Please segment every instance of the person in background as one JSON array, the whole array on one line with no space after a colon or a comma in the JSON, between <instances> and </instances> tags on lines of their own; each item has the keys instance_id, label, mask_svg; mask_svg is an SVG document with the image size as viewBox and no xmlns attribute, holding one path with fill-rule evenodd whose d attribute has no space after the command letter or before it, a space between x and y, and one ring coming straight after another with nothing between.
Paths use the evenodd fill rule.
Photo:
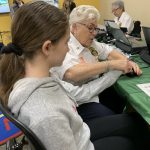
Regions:
<instances>
[{"instance_id":1,"label":"person in background","mask_svg":"<svg viewBox=\"0 0 150 150\"><path fill-rule=\"evenodd\" d=\"M115 24L116 22L118 26L119 24L119 27L123 27L127 28L127 32L129 35L132 31L134 27L134 23L132 17L125 11L124 2L120 0L118 0L112 3L112 12L116 17L114 18L115 22Z\"/></svg>"},{"instance_id":2,"label":"person in background","mask_svg":"<svg viewBox=\"0 0 150 150\"><path fill-rule=\"evenodd\" d=\"M69 31L69 25L67 17L61 10L43 1L39 1L25 4L15 13L13 20L11 29L12 37L12 42L2 48L1 53L2 57L0 63L0 95L3 100L3 104L10 109L13 114L23 123L31 129L35 133L45 146L47 150L119 150L117 149L126 150L137 150L134 143L129 137L121 135L120 132L105 135L96 133L95 139L90 142L90 131L88 126L83 121L76 111L76 102L68 97L64 90L56 79L51 77L49 72L49 68L61 65L68 49ZM119 117L121 119L109 120L114 123L120 120L125 125L127 120ZM101 126L105 127L102 122L94 129L98 131ZM134 125L130 130L135 132ZM141 128L135 128L139 131L143 131ZM129 123L133 124L133 120Z\"/></svg>"},{"instance_id":3,"label":"person in background","mask_svg":"<svg viewBox=\"0 0 150 150\"><path fill-rule=\"evenodd\" d=\"M21 0L13 0L13 4L10 8L11 12L11 16L13 17L14 13L25 3Z\"/></svg>"},{"instance_id":4,"label":"person in background","mask_svg":"<svg viewBox=\"0 0 150 150\"><path fill-rule=\"evenodd\" d=\"M70 23L70 29L71 33L70 35L70 39L68 43L69 49L61 67L52 68L50 71L53 75L58 76L62 85L66 90L69 96L77 102L78 106L78 111L81 116L86 123L94 118L101 117L115 114L113 111L101 103L99 103L99 94L112 85L113 85L122 73L128 73L133 69L138 76L142 73L137 64L127 59L127 57L117 51L112 47L106 44L97 42L94 38L97 33L97 25L100 18L100 15L98 11L94 6L84 5L80 5L71 12L69 21ZM109 101L113 106L116 103L120 103L119 99L116 98L117 101L114 101L110 94ZM102 100L106 102L106 99Z\"/></svg>"},{"instance_id":5,"label":"person in background","mask_svg":"<svg viewBox=\"0 0 150 150\"><path fill-rule=\"evenodd\" d=\"M76 6L75 2L72 0L64 0L62 9L68 16L71 12Z\"/></svg>"},{"instance_id":6,"label":"person in background","mask_svg":"<svg viewBox=\"0 0 150 150\"><path fill-rule=\"evenodd\" d=\"M21 0L13 0L13 8L14 12L24 4L25 3Z\"/></svg>"}]
</instances>

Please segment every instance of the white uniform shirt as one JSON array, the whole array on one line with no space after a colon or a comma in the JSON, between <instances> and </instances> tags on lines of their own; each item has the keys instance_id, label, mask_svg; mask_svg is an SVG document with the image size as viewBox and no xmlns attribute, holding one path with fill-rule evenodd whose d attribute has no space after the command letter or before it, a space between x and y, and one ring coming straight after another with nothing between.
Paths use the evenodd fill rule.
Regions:
<instances>
[{"instance_id":1,"label":"white uniform shirt","mask_svg":"<svg viewBox=\"0 0 150 150\"><path fill-rule=\"evenodd\" d=\"M126 12L123 12L121 16L119 17L121 18L115 17L115 19L114 19L116 24L117 24L121 27L126 27L128 31L129 35L131 33L134 27L134 23L132 18L130 17L132 16L128 16L130 15Z\"/></svg>"},{"instance_id":2,"label":"white uniform shirt","mask_svg":"<svg viewBox=\"0 0 150 150\"><path fill-rule=\"evenodd\" d=\"M50 71L52 74L52 76L55 76L62 86L66 91L69 96L76 101L79 105L84 103L93 102L99 102L98 94L102 92L105 89L111 86L118 78L121 74L121 71L110 71L106 73L101 77L96 76L89 80L83 81L82 83L78 83L76 86L70 83L63 81L62 81L64 74L66 71L66 70L75 65L80 63L81 59L89 63L94 63L98 61L96 57L90 54L92 53L86 48L81 45L75 37L71 34L69 43L68 44L69 48L69 52L67 53L63 63L61 67L56 67L51 69ZM113 49L113 48L103 43L98 43L100 42L93 41L92 45L91 46L95 48L97 51L99 55L99 59L102 60L108 59L107 58L109 54Z\"/></svg>"}]
</instances>

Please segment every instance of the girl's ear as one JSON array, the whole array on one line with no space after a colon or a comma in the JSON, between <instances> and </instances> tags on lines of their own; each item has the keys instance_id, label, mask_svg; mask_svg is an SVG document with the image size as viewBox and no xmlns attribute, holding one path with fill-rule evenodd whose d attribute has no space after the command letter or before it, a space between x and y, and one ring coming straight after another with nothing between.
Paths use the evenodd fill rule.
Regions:
<instances>
[{"instance_id":1,"label":"girl's ear","mask_svg":"<svg viewBox=\"0 0 150 150\"><path fill-rule=\"evenodd\" d=\"M49 54L52 44L50 40L47 40L47 42L46 40L42 46L42 51L46 56L49 55Z\"/></svg>"}]
</instances>

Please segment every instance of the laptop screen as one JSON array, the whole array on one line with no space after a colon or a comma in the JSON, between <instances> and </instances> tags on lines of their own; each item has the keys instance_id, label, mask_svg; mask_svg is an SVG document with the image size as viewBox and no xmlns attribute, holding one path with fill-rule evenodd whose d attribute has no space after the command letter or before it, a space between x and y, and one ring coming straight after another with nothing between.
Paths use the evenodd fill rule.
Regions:
<instances>
[{"instance_id":1,"label":"laptop screen","mask_svg":"<svg viewBox=\"0 0 150 150\"><path fill-rule=\"evenodd\" d=\"M124 32L122 33L126 33L127 32L127 28L125 27L120 27L120 29Z\"/></svg>"},{"instance_id":2,"label":"laptop screen","mask_svg":"<svg viewBox=\"0 0 150 150\"><path fill-rule=\"evenodd\" d=\"M145 41L147 45L148 49L146 51L142 51L140 54L141 59L143 59L146 63L150 64L150 27L142 27L143 33L144 33Z\"/></svg>"},{"instance_id":3,"label":"laptop screen","mask_svg":"<svg viewBox=\"0 0 150 150\"><path fill-rule=\"evenodd\" d=\"M148 49L149 49L149 54L150 52L150 27L142 27L145 39Z\"/></svg>"},{"instance_id":4,"label":"laptop screen","mask_svg":"<svg viewBox=\"0 0 150 150\"><path fill-rule=\"evenodd\" d=\"M106 30L109 36L112 36L112 34L110 30L110 26L109 26L108 22L115 22L112 20L104 20L104 24L106 28Z\"/></svg>"},{"instance_id":5,"label":"laptop screen","mask_svg":"<svg viewBox=\"0 0 150 150\"><path fill-rule=\"evenodd\" d=\"M115 22L108 22L108 26L110 27L110 31L116 40L120 41L126 44L127 45L131 46L131 44L125 35L122 31L116 24Z\"/></svg>"},{"instance_id":6,"label":"laptop screen","mask_svg":"<svg viewBox=\"0 0 150 150\"><path fill-rule=\"evenodd\" d=\"M104 19L104 25L107 26L108 26L108 22L114 22L114 20L110 20Z\"/></svg>"}]
</instances>

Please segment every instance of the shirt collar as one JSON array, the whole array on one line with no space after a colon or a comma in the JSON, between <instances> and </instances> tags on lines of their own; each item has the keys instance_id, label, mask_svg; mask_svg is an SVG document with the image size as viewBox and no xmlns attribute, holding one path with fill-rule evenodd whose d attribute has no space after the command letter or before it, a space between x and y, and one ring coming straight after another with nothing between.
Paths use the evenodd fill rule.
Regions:
<instances>
[{"instance_id":1,"label":"shirt collar","mask_svg":"<svg viewBox=\"0 0 150 150\"><path fill-rule=\"evenodd\" d=\"M118 17L118 19L119 21L123 19L126 14L125 10L124 13L123 11L120 17Z\"/></svg>"},{"instance_id":2,"label":"shirt collar","mask_svg":"<svg viewBox=\"0 0 150 150\"><path fill-rule=\"evenodd\" d=\"M75 51L76 51L77 54L80 54L85 48L85 47L81 45L79 41L76 39L72 33L70 33L70 38L69 45L73 46Z\"/></svg>"}]
</instances>

